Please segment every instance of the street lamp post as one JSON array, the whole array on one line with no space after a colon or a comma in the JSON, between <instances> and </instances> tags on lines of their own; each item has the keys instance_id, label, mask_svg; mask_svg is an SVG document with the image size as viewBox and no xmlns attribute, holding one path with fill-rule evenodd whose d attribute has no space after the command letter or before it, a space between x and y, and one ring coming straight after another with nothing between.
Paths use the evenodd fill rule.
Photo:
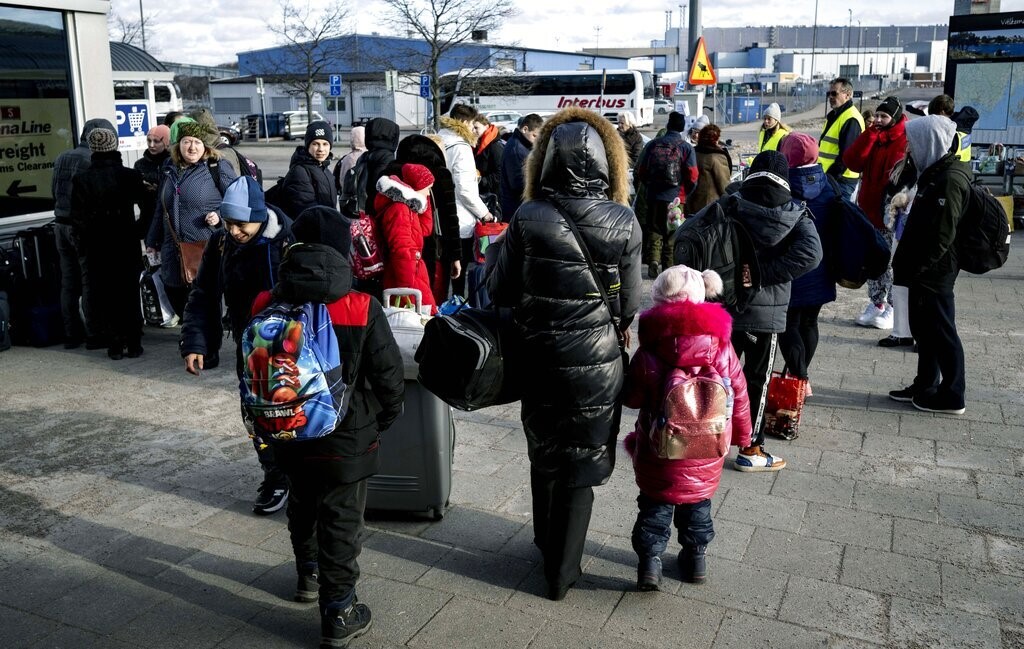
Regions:
<instances>
[{"instance_id":1,"label":"street lamp post","mask_svg":"<svg viewBox=\"0 0 1024 649\"><path fill-rule=\"evenodd\" d=\"M846 73L849 73L850 57L851 44L852 32L852 9L848 9L849 16L847 34L847 51L846 64L848 69Z\"/></svg>"},{"instance_id":2,"label":"street lamp post","mask_svg":"<svg viewBox=\"0 0 1024 649\"><path fill-rule=\"evenodd\" d=\"M818 0L815 0L815 5L814 20L812 34L812 45L811 60L810 81L813 88L815 69L814 71L815 63L816 44L817 32L818 2Z\"/></svg>"},{"instance_id":3,"label":"street lamp post","mask_svg":"<svg viewBox=\"0 0 1024 649\"><path fill-rule=\"evenodd\" d=\"M140 16L140 21L142 44L142 48L144 52L146 49L145 22L143 10L143 0L139 0Z\"/></svg>"}]
</instances>

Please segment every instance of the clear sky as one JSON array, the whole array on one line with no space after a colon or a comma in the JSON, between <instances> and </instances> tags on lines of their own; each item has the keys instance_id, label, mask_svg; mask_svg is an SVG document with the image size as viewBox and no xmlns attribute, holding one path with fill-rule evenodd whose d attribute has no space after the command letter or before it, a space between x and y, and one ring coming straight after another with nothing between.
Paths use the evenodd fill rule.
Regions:
<instances>
[{"instance_id":1,"label":"clear sky","mask_svg":"<svg viewBox=\"0 0 1024 649\"><path fill-rule=\"evenodd\" d=\"M490 37L491 42L572 51L583 47L644 46L664 36L666 11L673 10L672 25L678 27L681 2L651 2L647 0L495 0L515 3L520 13ZM146 33L147 45L160 60L210 65L234 60L237 52L276 45L265 26L278 12L279 0L142 0L143 9L153 22ZM912 25L945 24L952 12L953 0L904 0L897 2L882 0L818 0L818 25L847 25L852 16L852 25ZM705 27L724 27L752 25L810 25L814 23L815 0L704 0L702 21ZM375 0L352 1L351 30L361 33L404 34L402 26L387 19L383 6ZM128 19L139 19L139 0L112 0L114 12ZM1002 0L1001 11L1024 11L1024 0Z\"/></svg>"}]
</instances>

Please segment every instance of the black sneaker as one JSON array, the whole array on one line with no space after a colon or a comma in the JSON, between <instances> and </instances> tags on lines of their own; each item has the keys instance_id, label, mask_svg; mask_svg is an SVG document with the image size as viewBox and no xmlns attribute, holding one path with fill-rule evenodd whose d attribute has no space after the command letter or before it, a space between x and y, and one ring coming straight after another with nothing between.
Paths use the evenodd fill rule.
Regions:
<instances>
[{"instance_id":1,"label":"black sneaker","mask_svg":"<svg viewBox=\"0 0 1024 649\"><path fill-rule=\"evenodd\" d=\"M964 414L965 408L963 401L953 401L944 397L937 393L915 395L912 399L912 405L917 409L922 411L943 414L950 414L957 415Z\"/></svg>"},{"instance_id":2,"label":"black sneaker","mask_svg":"<svg viewBox=\"0 0 1024 649\"><path fill-rule=\"evenodd\" d=\"M308 603L316 602L318 600L319 592L318 576L314 571L313 573L299 574L298 576L296 590L294 596L294 601Z\"/></svg>"},{"instance_id":3,"label":"black sneaker","mask_svg":"<svg viewBox=\"0 0 1024 649\"><path fill-rule=\"evenodd\" d=\"M372 615L370 609L365 604L355 603L340 611L330 610L321 617L321 636L320 649L330 649L347 647L351 640L365 634L372 626Z\"/></svg>"},{"instance_id":4,"label":"black sneaker","mask_svg":"<svg viewBox=\"0 0 1024 649\"><path fill-rule=\"evenodd\" d=\"M890 348L892 347L911 346L915 343L913 337L900 337L891 335L878 341L878 346Z\"/></svg>"},{"instance_id":5,"label":"black sneaker","mask_svg":"<svg viewBox=\"0 0 1024 649\"><path fill-rule=\"evenodd\" d=\"M123 349L119 347L112 347L108 348L107 355L112 360L121 360L123 357Z\"/></svg>"},{"instance_id":6,"label":"black sneaker","mask_svg":"<svg viewBox=\"0 0 1024 649\"><path fill-rule=\"evenodd\" d=\"M888 394L889 398L898 402L911 402L918 391L912 385L903 389L890 391Z\"/></svg>"},{"instance_id":7,"label":"black sneaker","mask_svg":"<svg viewBox=\"0 0 1024 649\"><path fill-rule=\"evenodd\" d=\"M696 584L700 584L704 582L706 578L706 545L699 546L684 546L679 554L679 568L682 579L687 582Z\"/></svg>"},{"instance_id":8,"label":"black sneaker","mask_svg":"<svg viewBox=\"0 0 1024 649\"><path fill-rule=\"evenodd\" d=\"M138 358L143 354L144 350L141 345L134 345L128 347L124 355L127 358Z\"/></svg>"},{"instance_id":9,"label":"black sneaker","mask_svg":"<svg viewBox=\"0 0 1024 649\"><path fill-rule=\"evenodd\" d=\"M283 508L287 501L289 491L286 485L271 483L264 481L261 485L258 492L258 496L253 506L253 512L259 515L266 515L271 514Z\"/></svg>"},{"instance_id":10,"label":"black sneaker","mask_svg":"<svg viewBox=\"0 0 1024 649\"><path fill-rule=\"evenodd\" d=\"M649 556L647 557L641 557L638 566L638 574L637 587L639 591L645 592L658 590L662 579L662 561L660 556Z\"/></svg>"}]
</instances>

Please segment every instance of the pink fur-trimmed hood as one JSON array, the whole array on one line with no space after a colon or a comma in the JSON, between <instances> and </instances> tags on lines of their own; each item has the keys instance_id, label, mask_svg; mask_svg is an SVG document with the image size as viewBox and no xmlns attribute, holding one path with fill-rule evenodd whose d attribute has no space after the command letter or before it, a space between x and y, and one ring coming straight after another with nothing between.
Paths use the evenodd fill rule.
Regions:
<instances>
[{"instance_id":1,"label":"pink fur-trimmed hood","mask_svg":"<svg viewBox=\"0 0 1024 649\"><path fill-rule=\"evenodd\" d=\"M729 343L732 330L732 319L723 306L716 303L695 304L686 300L658 305L642 313L639 318L639 341L641 346L651 350L664 361L675 366L692 366L710 363L717 355L720 348Z\"/></svg>"}]
</instances>

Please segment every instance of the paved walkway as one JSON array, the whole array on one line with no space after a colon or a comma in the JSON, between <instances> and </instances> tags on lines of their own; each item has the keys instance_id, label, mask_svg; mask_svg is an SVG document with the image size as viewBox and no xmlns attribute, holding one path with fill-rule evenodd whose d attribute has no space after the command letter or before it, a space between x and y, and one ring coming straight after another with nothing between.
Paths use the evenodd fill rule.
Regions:
<instances>
[{"instance_id":1,"label":"paved walkway","mask_svg":"<svg viewBox=\"0 0 1024 649\"><path fill-rule=\"evenodd\" d=\"M761 647L866 649L870 647L1006 649L1024 647L1024 373L1024 242L1018 234L1009 267L984 277L962 277L957 287L960 329L968 356L968 411L960 418L931 416L885 398L886 390L905 385L914 374L915 354L876 347L880 333L850 324L863 305L863 291L847 291L823 312L821 347L811 369L814 391L799 440L769 446L791 462L782 473L749 475L727 469L714 502L717 537L710 548L708 583L701 586L679 583L671 545L664 593L635 593L635 560L629 541L636 493L628 461L622 461L608 485L599 489L582 580L561 604L546 600L530 527L527 458L515 406L459 415L452 507L442 522L372 520L366 539L359 596L374 609L374 629L352 647L608 648L673 647L688 649ZM0 646L7 648L314 648L318 638L316 607L291 603L294 575L284 515L259 519L248 512L260 472L239 422L233 376L227 367L193 378L180 369L173 332L149 330L143 359L111 362L100 352L16 348L0 355L4 390L0 402Z\"/></svg>"}]
</instances>

